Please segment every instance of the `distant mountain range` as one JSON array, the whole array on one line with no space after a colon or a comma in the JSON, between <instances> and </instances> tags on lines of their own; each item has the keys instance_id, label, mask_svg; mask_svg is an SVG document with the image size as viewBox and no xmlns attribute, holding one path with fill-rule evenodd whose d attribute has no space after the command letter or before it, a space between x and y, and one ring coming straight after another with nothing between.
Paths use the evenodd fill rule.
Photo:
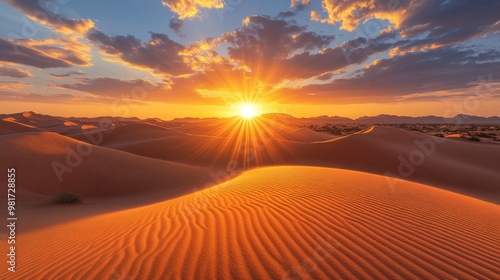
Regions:
<instances>
[{"instance_id":1,"label":"distant mountain range","mask_svg":"<svg viewBox=\"0 0 500 280\"><path fill-rule=\"evenodd\" d=\"M490 117L484 117L461 114L449 118L434 116L411 117L407 116L400 116L383 114L376 116L365 116L355 119L337 116L322 116L303 118L298 118L288 114L276 113L270 113L260 116L269 119L274 119L285 122L291 122L302 125L309 124L329 123L332 124L350 123L369 124L458 124L500 124L500 117L496 116ZM90 118L84 117L59 117L40 114L31 111L12 114L0 114L0 120L11 117L21 121L24 117L30 115L30 122L47 122L51 119L62 119L87 123L92 121L97 123L104 118L108 118L120 122L138 122L142 121L167 122L157 118L152 118L144 120L134 117L125 118L121 117L94 117ZM169 122L197 121L204 120L201 118L193 118L187 117L185 118L177 118ZM208 118L206 120L215 120L218 118Z\"/></svg>"},{"instance_id":2,"label":"distant mountain range","mask_svg":"<svg viewBox=\"0 0 500 280\"><path fill-rule=\"evenodd\" d=\"M460 114L456 116L448 118L435 116L430 116L414 117L390 115L383 114L376 116L365 116L355 119L337 116L323 116L303 118L297 118L287 114L265 114L264 117L269 118L279 118L284 120L293 121L291 120L302 121L308 123L329 123L333 124L348 123L373 124L458 124L500 124L500 117L495 116L491 117L483 117L470 115Z\"/></svg>"}]
</instances>

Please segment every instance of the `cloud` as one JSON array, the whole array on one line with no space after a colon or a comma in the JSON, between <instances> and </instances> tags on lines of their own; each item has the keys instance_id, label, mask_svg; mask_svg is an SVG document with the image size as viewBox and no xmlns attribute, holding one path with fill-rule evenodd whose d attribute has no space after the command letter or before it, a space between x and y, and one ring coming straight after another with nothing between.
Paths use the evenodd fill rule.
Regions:
<instances>
[{"instance_id":1,"label":"cloud","mask_svg":"<svg viewBox=\"0 0 500 280\"><path fill-rule=\"evenodd\" d=\"M274 18L267 16L253 15L245 18L243 27L233 32L224 34L224 40L234 46L228 48L232 57L240 59L248 55L255 57L262 57L266 59L271 59L274 57L284 58L297 51L319 49L329 45L335 37L332 35L320 35L316 33L307 31L305 26L301 26L292 21Z\"/></svg>"},{"instance_id":2,"label":"cloud","mask_svg":"<svg viewBox=\"0 0 500 280\"><path fill-rule=\"evenodd\" d=\"M286 19L255 15L246 18L242 27L232 32L225 33L222 37L198 42L189 46L181 53L192 69L199 72L185 77L173 79L172 91L181 91L212 94L223 93L227 95L252 94L259 92L271 92L287 80L307 79L316 76L321 76L324 80L327 73L345 68L350 65L362 63L374 54L389 49L392 45L386 42L394 37L385 34L373 39L358 38L344 43L332 48L328 47L334 39L334 35L322 35L309 31L304 27ZM228 57L222 57L212 49L226 45Z\"/></svg>"},{"instance_id":3,"label":"cloud","mask_svg":"<svg viewBox=\"0 0 500 280\"><path fill-rule=\"evenodd\" d=\"M158 86L154 84L143 80L138 79L132 80L125 80L103 77L94 79L84 78L78 79L77 83L70 84L52 85L50 86L56 87L75 90L92 94L111 97L118 98L138 89L147 89L152 90Z\"/></svg>"},{"instance_id":4,"label":"cloud","mask_svg":"<svg viewBox=\"0 0 500 280\"><path fill-rule=\"evenodd\" d=\"M17 9L25 13L27 17L43 24L48 25L56 31L65 34L70 34L75 33L80 34L84 34L89 30L94 27L94 23L88 19L71 19L55 13L60 10L62 5L60 1L41 0L37 1L27 0L7 0L5 1Z\"/></svg>"},{"instance_id":5,"label":"cloud","mask_svg":"<svg viewBox=\"0 0 500 280\"><path fill-rule=\"evenodd\" d=\"M245 18L241 27L215 38L209 38L184 45L161 33L150 33L150 39L142 40L135 36L111 36L93 27L93 22L82 19L68 19L48 8L59 3L51 0L34 1L8 0L12 5L58 32L85 34L85 40L105 55L105 59L140 69L153 70L156 75L164 78L164 82L156 83L145 79L89 78L80 71L52 71L51 76L57 79L74 76L71 80L52 80L51 87L82 92L91 100L134 99L134 95L145 95L144 101L157 101L171 103L210 104L223 104L244 98L251 99L264 92L266 96L262 99L290 103L349 103L388 102L396 100L427 100L440 98L443 92L455 97L470 93L478 82L478 76L498 73L498 51L485 51L489 42L474 51L459 43L500 31L497 13L500 8L500 1L486 0L469 1L391 0L322 0L323 10L310 11L310 0L291 0L291 8L275 16L252 15ZM8 62L0 67L0 75L16 78L28 77L32 74L8 64L15 63L40 68L65 68L91 65L90 48L73 35L62 38L37 40L0 38L0 61ZM230 8L230 3L219 0L164 0L163 4L177 14L169 20L169 27L180 37L185 19L198 17L202 8ZM298 13L308 10L313 20L331 24L338 24L341 29L362 32L351 34L350 39L333 45L335 28L331 29L332 34L311 31L301 20ZM381 29L374 35L361 34L372 23L378 23ZM2 84L5 93L9 85L22 91L30 83ZM39 95L34 94L27 97L34 99Z\"/></svg>"},{"instance_id":6,"label":"cloud","mask_svg":"<svg viewBox=\"0 0 500 280\"><path fill-rule=\"evenodd\" d=\"M310 7L310 0L292 0L290 8L294 8L294 11L281 12L275 17L280 18L288 18L296 16L298 13L303 11Z\"/></svg>"},{"instance_id":7,"label":"cloud","mask_svg":"<svg viewBox=\"0 0 500 280\"><path fill-rule=\"evenodd\" d=\"M167 34L151 33L151 39L147 42L142 42L135 37L130 35L126 36L109 36L98 30L94 29L87 34L87 38L94 43L94 45L106 54L118 57L129 65L141 68L154 69L158 72L164 73L170 75L179 75L192 73L191 69L185 62L183 58L179 53L185 50L184 46L168 38Z\"/></svg>"},{"instance_id":8,"label":"cloud","mask_svg":"<svg viewBox=\"0 0 500 280\"><path fill-rule=\"evenodd\" d=\"M220 0L164 0L162 5L166 6L179 16L180 19L193 18L197 16L200 12L199 8L216 9L220 9L224 8L224 1Z\"/></svg>"},{"instance_id":9,"label":"cloud","mask_svg":"<svg viewBox=\"0 0 500 280\"><path fill-rule=\"evenodd\" d=\"M10 81L8 82L0 81L0 91L9 92L14 92L25 89L32 86L32 84L19 81Z\"/></svg>"},{"instance_id":10,"label":"cloud","mask_svg":"<svg viewBox=\"0 0 500 280\"><path fill-rule=\"evenodd\" d=\"M228 51L229 57L243 66L247 67L259 77L267 83L273 83L281 81L299 69L290 69L288 63L294 56L304 52L315 51L327 47L334 39L334 35L321 35L314 32L307 31L305 26L301 26L292 21L264 16L253 15L245 19L243 27L233 32L227 33L223 35L224 42L229 44Z\"/></svg>"},{"instance_id":11,"label":"cloud","mask_svg":"<svg viewBox=\"0 0 500 280\"><path fill-rule=\"evenodd\" d=\"M292 69L301 69L294 72L293 78L307 78L344 68L350 65L359 64L367 60L372 55L387 50L392 47L392 45L379 38L372 39L360 38L362 37L345 42L333 48L324 49L319 53L315 54L311 54L307 52L296 55L289 59L290 65L293 65Z\"/></svg>"},{"instance_id":12,"label":"cloud","mask_svg":"<svg viewBox=\"0 0 500 280\"><path fill-rule=\"evenodd\" d=\"M354 77L337 79L325 84L309 85L301 88L291 89L283 89L276 93L276 98L285 102L301 102L320 103L324 102L343 103L362 103L395 101L407 95L417 96L423 94L445 91L462 91L471 95L481 81L481 77L491 74L495 76L499 73L497 59L500 52L496 51L491 51L476 53L472 50L461 50L451 47L446 47L422 52L416 52L390 58L378 60L366 67Z\"/></svg>"},{"instance_id":13,"label":"cloud","mask_svg":"<svg viewBox=\"0 0 500 280\"><path fill-rule=\"evenodd\" d=\"M49 39L37 41L30 39L25 39L9 40L0 37L0 61L22 64L32 66L40 69L64 67L69 67L74 65L85 66L90 66L89 48L73 39Z\"/></svg>"},{"instance_id":14,"label":"cloud","mask_svg":"<svg viewBox=\"0 0 500 280\"><path fill-rule=\"evenodd\" d=\"M75 70L77 71L72 71L61 74L56 74L50 73L50 75L54 77L59 79L72 76L75 75L86 75L80 70Z\"/></svg>"},{"instance_id":15,"label":"cloud","mask_svg":"<svg viewBox=\"0 0 500 280\"><path fill-rule=\"evenodd\" d=\"M173 17L172 17L169 22L169 28L173 30L178 36L183 37L184 37L184 34L181 33L181 30L184 24L184 21L180 19Z\"/></svg>"},{"instance_id":16,"label":"cloud","mask_svg":"<svg viewBox=\"0 0 500 280\"><path fill-rule=\"evenodd\" d=\"M4 101L23 102L41 103L70 104L78 104L82 102L88 102L93 104L98 103L110 103L113 99L105 98L98 98L91 96L82 96L67 94L43 94L21 91L14 91L4 90L0 83L0 100Z\"/></svg>"},{"instance_id":17,"label":"cloud","mask_svg":"<svg viewBox=\"0 0 500 280\"><path fill-rule=\"evenodd\" d=\"M246 67L253 73L253 77L267 84L274 84L289 80L305 79L320 75L366 61L371 55L385 51L393 47L394 33L383 33L374 39L359 38L342 43L334 47L328 47L334 39L334 35L322 35L309 31L303 26L298 25L295 21L291 21L280 18L274 18L267 16L260 16L254 15L245 19L243 27L233 32L224 34L222 39L229 44L228 53L231 59Z\"/></svg>"},{"instance_id":18,"label":"cloud","mask_svg":"<svg viewBox=\"0 0 500 280\"><path fill-rule=\"evenodd\" d=\"M277 16L277 18L290 18L296 16L296 13L291 11L286 11L288 12L280 12Z\"/></svg>"},{"instance_id":19,"label":"cloud","mask_svg":"<svg viewBox=\"0 0 500 280\"><path fill-rule=\"evenodd\" d=\"M21 78L32 77L33 75L28 71L17 68L13 68L5 66L4 66L0 64L0 76L6 76L16 78Z\"/></svg>"},{"instance_id":20,"label":"cloud","mask_svg":"<svg viewBox=\"0 0 500 280\"><path fill-rule=\"evenodd\" d=\"M93 79L85 78L78 79L78 83L68 84L52 84L51 87L75 90L91 94L97 96L123 100L130 100L140 102L153 101L175 103L179 104L184 103L197 103L201 104L212 103L210 99L204 98L194 90L185 90L189 87L182 87L182 91L178 86L176 89L171 89L171 84L167 83L156 84L142 79L127 80L103 77ZM189 80L189 84L193 84L195 80Z\"/></svg>"},{"instance_id":21,"label":"cloud","mask_svg":"<svg viewBox=\"0 0 500 280\"><path fill-rule=\"evenodd\" d=\"M171 80L171 88L168 92L177 98L194 101L197 103L206 102L213 104L226 104L241 100L245 98L251 99L253 95L258 94L257 87L258 89L259 80L255 78L253 74L244 69L238 68L229 63L222 63L212 65L211 69L198 72L188 76L180 77L176 77Z\"/></svg>"},{"instance_id":22,"label":"cloud","mask_svg":"<svg viewBox=\"0 0 500 280\"><path fill-rule=\"evenodd\" d=\"M221 38L209 38L205 40L192 43L186 46L184 50L179 53L183 58L184 62L194 71L206 71L211 70L221 64L227 63L231 63L231 59L227 57L220 56L218 52L213 49L221 44L222 40Z\"/></svg>"},{"instance_id":23,"label":"cloud","mask_svg":"<svg viewBox=\"0 0 500 280\"><path fill-rule=\"evenodd\" d=\"M310 0L291 0L291 7L293 7L301 5L308 5L310 4Z\"/></svg>"},{"instance_id":24,"label":"cloud","mask_svg":"<svg viewBox=\"0 0 500 280\"><path fill-rule=\"evenodd\" d=\"M399 48L413 51L424 48L444 46L465 41L488 33L493 25L498 22L498 10L500 10L500 2L495 0L436 1L430 0L399 0L395 1L375 0L356 1L352 0L322 0L323 7L327 14L327 18L322 18L317 11L311 11L311 19L332 24L341 23L340 28L351 32L361 24L373 19L387 20L400 34L404 38L416 38L407 45Z\"/></svg>"}]
</instances>

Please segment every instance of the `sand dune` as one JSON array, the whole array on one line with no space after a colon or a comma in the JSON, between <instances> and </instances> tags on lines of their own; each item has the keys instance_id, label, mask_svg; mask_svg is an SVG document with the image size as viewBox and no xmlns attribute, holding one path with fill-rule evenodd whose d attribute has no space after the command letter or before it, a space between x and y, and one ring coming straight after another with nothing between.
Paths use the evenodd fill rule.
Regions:
<instances>
[{"instance_id":1,"label":"sand dune","mask_svg":"<svg viewBox=\"0 0 500 280\"><path fill-rule=\"evenodd\" d=\"M115 145L118 146L121 144L126 144L144 142L155 140L173 138L171 137L187 136L187 134L177 131L173 129L162 127L154 124L146 123L138 123L134 124L131 124L115 127L112 131L104 133L104 138L101 145L105 145L108 143L114 143L109 146Z\"/></svg>"},{"instance_id":2,"label":"sand dune","mask_svg":"<svg viewBox=\"0 0 500 280\"><path fill-rule=\"evenodd\" d=\"M474 143L465 143L428 136L423 134L399 129L384 127L374 127L364 133L359 133L327 142L310 145L302 146L294 151L294 155L301 160L310 159L309 163L364 171L377 174L395 176L412 181L433 185L500 204L499 184L500 180L500 161L496 160L500 157L500 147L492 145L486 145Z\"/></svg>"},{"instance_id":3,"label":"sand dune","mask_svg":"<svg viewBox=\"0 0 500 280\"><path fill-rule=\"evenodd\" d=\"M28 232L20 228L18 253L20 266L14 278L4 270L0 271L0 279L109 279L498 279L500 275L500 208L490 203L423 185L401 181L396 189L388 188L385 177L351 171L308 167L272 167L250 171L235 179L213 188L148 206L95 216ZM23 223L30 223L30 210L26 210ZM61 212L60 206L49 209L54 216ZM65 211L82 211L76 207L66 207Z\"/></svg>"},{"instance_id":4,"label":"sand dune","mask_svg":"<svg viewBox=\"0 0 500 280\"><path fill-rule=\"evenodd\" d=\"M16 120L18 122L29 126L38 128L40 129L53 127L61 124L62 119L57 117L46 115L37 114L33 112L26 111L26 112L14 114L4 115Z\"/></svg>"},{"instance_id":5,"label":"sand dune","mask_svg":"<svg viewBox=\"0 0 500 280\"><path fill-rule=\"evenodd\" d=\"M46 131L55 132L65 135L69 135L81 133L80 128L77 123L59 117L55 117L47 115L37 114L33 112L25 111L27 112L5 115L0 115L0 118L3 118L4 122L0 122L0 135L4 135L25 132Z\"/></svg>"},{"instance_id":6,"label":"sand dune","mask_svg":"<svg viewBox=\"0 0 500 280\"><path fill-rule=\"evenodd\" d=\"M113 196L156 191L170 191L177 193L191 191L193 187L211 181L208 169L139 156L107 148L90 145L55 133L47 132L37 132L0 136L0 159L0 168L5 171L9 167L16 167L19 175L18 180L19 187L34 193L56 195L62 192L71 192L87 196Z\"/></svg>"},{"instance_id":7,"label":"sand dune","mask_svg":"<svg viewBox=\"0 0 500 280\"><path fill-rule=\"evenodd\" d=\"M305 129L300 130L301 135L297 141L293 141L295 131L289 134L290 138L286 140L268 135L250 135L250 132L236 132L232 137L222 137L194 135L181 135L142 141L133 141L118 137L108 141L103 145L140 155L196 165L217 167L221 170L227 169L228 164L245 169L257 166L280 165L286 164L297 165L311 165L342 168L398 177L412 181L433 185L493 202L500 203L498 184L500 180L500 160L500 147L473 143L464 143L432 137L419 133L388 127L374 127L361 133L323 141L301 142L311 134L309 140L317 139L315 132Z\"/></svg>"},{"instance_id":8,"label":"sand dune","mask_svg":"<svg viewBox=\"0 0 500 280\"><path fill-rule=\"evenodd\" d=\"M256 123L231 120L191 120L178 126L171 122L117 122L102 130L92 128L81 130L86 125L100 126L98 118L88 122L72 121L24 112L0 123L0 170L16 166L18 210L22 215L17 231L18 269L15 275L0 270L1 279L500 279L500 207L489 202L500 203L498 184L500 180L500 147L451 141L393 128L375 127L344 137L334 137L270 119ZM53 200L61 191L83 195L85 203L74 205L54 205ZM411 181L404 181L374 174L402 177ZM5 184L5 177L0 177L0 183Z\"/></svg>"},{"instance_id":9,"label":"sand dune","mask_svg":"<svg viewBox=\"0 0 500 280\"><path fill-rule=\"evenodd\" d=\"M38 129L30 125L25 124L20 122L16 119L12 117L7 117L0 120L0 135L6 135L18 133L31 132L39 131Z\"/></svg>"}]
</instances>

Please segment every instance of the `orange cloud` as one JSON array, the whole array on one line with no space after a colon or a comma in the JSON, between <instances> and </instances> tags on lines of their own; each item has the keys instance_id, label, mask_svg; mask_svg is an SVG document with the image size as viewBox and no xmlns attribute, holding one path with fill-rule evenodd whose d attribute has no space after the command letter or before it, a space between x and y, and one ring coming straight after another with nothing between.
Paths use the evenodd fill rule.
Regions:
<instances>
[{"instance_id":1,"label":"orange cloud","mask_svg":"<svg viewBox=\"0 0 500 280\"><path fill-rule=\"evenodd\" d=\"M322 0L322 6L327 15L324 19L315 11L311 11L311 20L332 24L340 23L340 29L353 31L361 25L373 19L386 20L390 23L390 27L398 31L401 38L408 39L407 45L400 48L409 51L447 46L459 43L493 32L498 26L498 9L500 9L500 1L487 0L479 4L474 1L441 1L419 0L399 0L395 1L379 0L364 0L360 1L348 0ZM416 36L422 36L416 40Z\"/></svg>"},{"instance_id":2,"label":"orange cloud","mask_svg":"<svg viewBox=\"0 0 500 280\"><path fill-rule=\"evenodd\" d=\"M32 84L18 81L13 81L15 82L0 82L0 91L9 92L17 92L17 91L25 89L32 86Z\"/></svg>"},{"instance_id":3,"label":"orange cloud","mask_svg":"<svg viewBox=\"0 0 500 280\"><path fill-rule=\"evenodd\" d=\"M164 0L162 5L166 6L179 16L180 19L193 18L197 16L200 11L199 8L220 9L224 8L224 2L221 0Z\"/></svg>"},{"instance_id":4,"label":"orange cloud","mask_svg":"<svg viewBox=\"0 0 500 280\"><path fill-rule=\"evenodd\" d=\"M29 72L29 71L17 68L13 68L0 64L0 76L6 76L16 78L25 78L34 76Z\"/></svg>"},{"instance_id":5,"label":"orange cloud","mask_svg":"<svg viewBox=\"0 0 500 280\"><path fill-rule=\"evenodd\" d=\"M208 39L203 41L199 41L192 44L188 46L178 54L183 57L184 62L194 71L204 71L213 69L214 65L225 63L230 63L231 59L225 57L221 57L213 48L217 46L221 43L222 39L218 38L219 39Z\"/></svg>"},{"instance_id":6,"label":"orange cloud","mask_svg":"<svg viewBox=\"0 0 500 280\"><path fill-rule=\"evenodd\" d=\"M291 0L291 7L294 7L300 4L304 5L308 5L310 2L310 0Z\"/></svg>"},{"instance_id":7,"label":"orange cloud","mask_svg":"<svg viewBox=\"0 0 500 280\"><path fill-rule=\"evenodd\" d=\"M28 65L41 69L62 67L63 68L76 65L81 66L90 66L90 47L78 42L76 38L71 37L69 38L56 38L37 41L32 39L23 39L11 40L0 38L0 61Z\"/></svg>"},{"instance_id":8,"label":"orange cloud","mask_svg":"<svg viewBox=\"0 0 500 280\"><path fill-rule=\"evenodd\" d=\"M80 43L77 39L73 37L67 38L55 38L40 40L34 40L30 39L26 40L23 40L26 45L37 49L52 57L63 60L73 65L86 66L91 66L91 58L90 53L91 49L88 45Z\"/></svg>"},{"instance_id":9,"label":"orange cloud","mask_svg":"<svg viewBox=\"0 0 500 280\"><path fill-rule=\"evenodd\" d=\"M55 88L70 89L90 94L96 98L100 97L129 102L141 103L151 101L157 101L178 104L221 104L221 100L214 98L205 98L200 95L196 89L196 85L204 84L207 82L200 79L192 79L180 78L173 89L170 83L155 84L149 81L139 79L131 80L126 80L103 77L94 79L82 78L76 83L70 84L54 84L49 86Z\"/></svg>"},{"instance_id":10,"label":"orange cloud","mask_svg":"<svg viewBox=\"0 0 500 280\"><path fill-rule=\"evenodd\" d=\"M94 27L94 23L88 19L71 19L55 13L53 11L61 8L58 6L65 5L60 1L42 1L20 0L5 0L10 4L17 9L25 13L28 18L32 20L51 27L53 30L66 35L77 33L78 34L84 34L89 30Z\"/></svg>"},{"instance_id":11,"label":"orange cloud","mask_svg":"<svg viewBox=\"0 0 500 280\"><path fill-rule=\"evenodd\" d=\"M328 0L323 0L322 5L327 14L327 18L321 18L319 14L314 10L311 14L311 19L313 20L331 24L341 23L340 29L352 31L362 22L367 19L376 18L389 21L398 27L405 12L403 8L404 6L408 6L408 1L398 1L397 4L391 6L392 1L367 0L363 1L350 1Z\"/></svg>"}]
</instances>

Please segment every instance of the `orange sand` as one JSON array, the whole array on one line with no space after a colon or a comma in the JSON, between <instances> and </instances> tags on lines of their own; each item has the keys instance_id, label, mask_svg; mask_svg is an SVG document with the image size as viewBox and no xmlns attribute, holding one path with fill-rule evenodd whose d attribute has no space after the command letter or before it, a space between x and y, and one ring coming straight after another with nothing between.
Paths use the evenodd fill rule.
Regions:
<instances>
[{"instance_id":1,"label":"orange sand","mask_svg":"<svg viewBox=\"0 0 500 280\"><path fill-rule=\"evenodd\" d=\"M401 181L396 189L387 188L385 177L344 170L308 167L273 167L250 171L233 180L213 188L156 204L79 219L57 225L24 231L20 227L18 259L20 265L14 278L3 269L0 273L1 279L346 279L497 279L500 274L500 208L493 204L423 185ZM62 207L53 206L46 209L42 216L35 215L36 209L28 209L23 215L23 224L30 224L30 219L57 216L63 211L83 211L81 206Z\"/></svg>"}]
</instances>

